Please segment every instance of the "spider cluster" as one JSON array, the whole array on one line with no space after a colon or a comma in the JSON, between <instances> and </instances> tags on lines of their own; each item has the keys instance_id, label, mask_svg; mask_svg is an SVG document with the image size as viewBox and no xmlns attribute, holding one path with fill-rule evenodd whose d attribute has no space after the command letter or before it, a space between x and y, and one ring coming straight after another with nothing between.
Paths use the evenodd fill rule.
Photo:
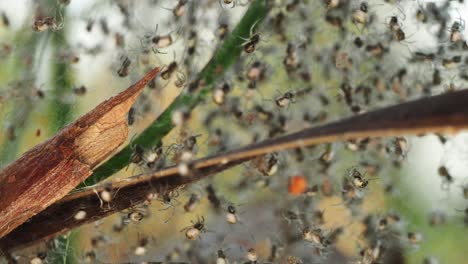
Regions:
<instances>
[{"instance_id":1,"label":"spider cluster","mask_svg":"<svg viewBox=\"0 0 468 264\"><path fill-rule=\"evenodd\" d=\"M360 114L385 106L462 89L468 80L468 50L462 4L447 0L434 2L385 0L365 1L326 0L316 1L294 0L216 0L210 1L170 0L120 1L98 3L82 8L78 15L64 3L51 7L36 4L27 24L32 44L39 37L50 38L58 43L52 61L66 70L59 77L69 80L69 89L57 89L35 76L39 59L8 36L0 40L0 59L21 57L20 63L27 74L5 84L0 73L0 107L9 111L0 117L3 121L1 143L19 141L21 128L29 126L27 109L44 109L50 101L72 107L100 96L102 83L67 76L80 71L95 71L94 65L99 65L111 85L124 87L153 66L161 66L161 73L149 83L128 114L130 156L127 169L118 176L152 173L173 165L181 179L195 179L200 175L193 163L197 158L224 152L263 140ZM398 175L403 175L413 146L410 137L377 138L364 136L358 139L280 151L256 157L218 176L175 189L153 185L143 204L134 204L114 216L82 228L83 237L88 237L82 250L73 254L82 262L119 262L164 261L202 263L398 263L417 250L425 260L438 261L424 246L435 228L467 228L468 211L457 206L448 211L434 209L425 215L426 226L416 224L404 204L411 195L402 185ZM176 96L201 96L203 101L193 110L191 101L175 107L163 120L173 131L152 146L143 140L135 139ZM468 183L459 178L449 163L442 162L437 167L433 181L445 192L458 196L465 203L468 196ZM255 18L242 30L236 28L239 18L258 1L263 1L269 10L265 19ZM114 198L120 191L109 184L105 189L96 189L96 205L103 209L115 207ZM32 263L45 263L61 244L43 246L38 254L17 253L16 260L28 259ZM13 31L13 13L2 10L0 4L0 33ZM80 208L70 218L84 222L91 212ZM202 68L207 63L232 59L228 67ZM9 98L23 103L25 110L14 112ZM450 136L436 135L441 146L452 140ZM35 137L42 137L46 130L34 127ZM64 30L76 31L76 36L63 35ZM213 57L219 51L227 57ZM38 47L37 54L47 54ZM224 46L225 41L238 44Z\"/></svg>"}]
</instances>

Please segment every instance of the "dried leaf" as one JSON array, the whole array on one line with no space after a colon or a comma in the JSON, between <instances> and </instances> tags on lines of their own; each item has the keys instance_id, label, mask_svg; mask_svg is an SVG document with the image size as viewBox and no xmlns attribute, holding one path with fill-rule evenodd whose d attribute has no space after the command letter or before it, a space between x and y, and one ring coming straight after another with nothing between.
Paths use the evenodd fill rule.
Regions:
<instances>
[{"instance_id":1,"label":"dried leaf","mask_svg":"<svg viewBox=\"0 0 468 264\"><path fill-rule=\"evenodd\" d=\"M93 222L111 214L145 201L150 193L164 193L198 180L264 154L292 148L359 138L371 137L394 136L437 132L442 133L454 133L461 129L468 129L468 90L461 91L419 100L390 107L356 116L322 126L303 130L299 132L250 145L243 148L195 161L193 165L195 173L192 177L184 177L179 175L177 167L170 167L154 173L141 175L115 182L110 186L106 185L90 187L69 195L51 206L15 230L0 241L0 248L7 249L12 249L24 247L34 242L50 238L56 235L86 223ZM112 200L108 203L102 204L98 194L110 188L112 195ZM74 217L79 210L86 211L86 218L78 219Z\"/></svg>"},{"instance_id":2,"label":"dried leaf","mask_svg":"<svg viewBox=\"0 0 468 264\"><path fill-rule=\"evenodd\" d=\"M9 165L0 172L0 215L0 237L4 236L15 228L67 194L82 181L92 174L92 169L106 158L127 139L128 129L126 116L129 110L147 83L158 74L160 68L156 68L151 71L138 82L116 96L105 101L73 123L64 128L54 137L26 152L17 160Z\"/></svg>"}]
</instances>

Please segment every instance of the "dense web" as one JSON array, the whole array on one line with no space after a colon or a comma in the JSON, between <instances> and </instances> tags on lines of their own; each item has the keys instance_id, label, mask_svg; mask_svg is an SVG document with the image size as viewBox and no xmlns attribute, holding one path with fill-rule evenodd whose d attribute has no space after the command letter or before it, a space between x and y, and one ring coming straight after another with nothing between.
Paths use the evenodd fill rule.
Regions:
<instances>
[{"instance_id":1,"label":"dense web","mask_svg":"<svg viewBox=\"0 0 468 264\"><path fill-rule=\"evenodd\" d=\"M192 112L189 106L177 108L171 116L174 129L158 144L138 145L134 139L181 94L189 94L204 84L197 79L198 74L217 52L252 3L248 0L209 0L122 1L59 1L0 3L0 163L3 167L109 97L126 88L155 66L163 67L161 74L147 86L128 116L130 131L127 143L133 152L122 169L112 176L120 178L154 171L175 164L182 176L193 177L192 161L202 157L399 103L463 89L468 81L465 22L468 7L461 1L305 1L299 0L267 1L270 10L266 19L252 22L248 38L239 36L241 52L229 69L215 69L211 78L217 78L211 91ZM12 258L22 262L113 262L178 261L196 263L325 263L404 263L403 258L412 263L461 263L466 243L468 180L465 165L468 154L466 135L427 135L419 137L365 138L273 153L259 157L213 177L167 192L164 186L156 186L146 201L47 242L12 253ZM110 186L97 194L101 207L112 207L115 193ZM77 210L74 219L87 218L86 211Z\"/></svg>"}]
</instances>

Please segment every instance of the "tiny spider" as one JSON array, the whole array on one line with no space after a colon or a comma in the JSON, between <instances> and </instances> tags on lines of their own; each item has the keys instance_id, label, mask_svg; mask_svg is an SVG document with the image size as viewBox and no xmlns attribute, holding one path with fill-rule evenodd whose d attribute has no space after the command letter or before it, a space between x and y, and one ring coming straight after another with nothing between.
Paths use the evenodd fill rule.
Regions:
<instances>
[{"instance_id":1,"label":"tiny spider","mask_svg":"<svg viewBox=\"0 0 468 264\"><path fill-rule=\"evenodd\" d=\"M259 33L254 33L254 29L257 24L260 21L258 21L254 23L250 29L249 36L249 38L242 38L242 37L240 38L246 41L241 45L246 53L253 53L256 49L257 46L261 39L261 37Z\"/></svg>"},{"instance_id":2,"label":"tiny spider","mask_svg":"<svg viewBox=\"0 0 468 264\"><path fill-rule=\"evenodd\" d=\"M187 239L191 240L195 240L200 237L201 232L206 232L205 225L204 227L205 220L203 216L199 217L197 217L197 221L195 222L191 221L192 225L189 226L182 229L180 232L185 232L185 235Z\"/></svg>"}]
</instances>

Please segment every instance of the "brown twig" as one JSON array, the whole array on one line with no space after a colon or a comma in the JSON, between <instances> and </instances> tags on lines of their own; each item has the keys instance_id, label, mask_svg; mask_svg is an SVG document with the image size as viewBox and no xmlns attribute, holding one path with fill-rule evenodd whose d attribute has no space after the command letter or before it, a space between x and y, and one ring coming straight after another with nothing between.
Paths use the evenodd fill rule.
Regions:
<instances>
[{"instance_id":1,"label":"brown twig","mask_svg":"<svg viewBox=\"0 0 468 264\"><path fill-rule=\"evenodd\" d=\"M468 128L468 90L461 91L418 100L378 110L349 118L322 126L303 130L299 132L250 145L240 149L201 159L193 163L194 173L192 177L184 177L179 175L177 167L173 166L154 173L145 174L114 182L109 186L104 185L89 187L69 195L51 206L15 230L0 241L0 247L8 250L26 246L34 242L50 238L56 235L86 223L94 221L147 200L149 194L164 193L180 187L231 167L263 154L299 147L358 138L392 136L411 134L420 134L433 132L446 133L454 133L459 130ZM100 206L101 201L97 194L109 189L112 193L112 200L104 206ZM86 217L78 220L74 217L79 210L86 211Z\"/></svg>"},{"instance_id":2,"label":"brown twig","mask_svg":"<svg viewBox=\"0 0 468 264\"><path fill-rule=\"evenodd\" d=\"M36 146L27 152L0 172L0 193L2 197L0 201L0 239L12 230L66 195L75 187L92 173L92 169L107 157L127 139L128 134L127 113L147 83L159 73L159 68L155 68L147 74L138 82L116 96L104 102L62 130L54 137Z\"/></svg>"}]
</instances>

